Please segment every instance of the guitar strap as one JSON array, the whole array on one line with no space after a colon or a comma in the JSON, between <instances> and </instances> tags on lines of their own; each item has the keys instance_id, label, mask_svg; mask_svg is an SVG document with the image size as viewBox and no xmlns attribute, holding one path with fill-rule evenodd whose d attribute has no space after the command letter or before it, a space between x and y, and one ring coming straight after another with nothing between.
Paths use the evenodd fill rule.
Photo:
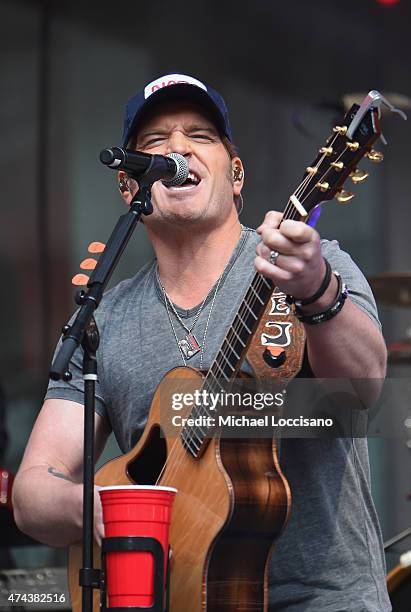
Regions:
<instances>
[{"instance_id":1,"label":"guitar strap","mask_svg":"<svg viewBox=\"0 0 411 612\"><path fill-rule=\"evenodd\" d=\"M253 370L256 377L261 378L276 378L283 388L288 381L296 376L301 368L303 359L305 343L305 333L303 325L293 314L290 307L287 303L285 294L275 289L270 298L246 354L246 358Z\"/></svg>"}]
</instances>

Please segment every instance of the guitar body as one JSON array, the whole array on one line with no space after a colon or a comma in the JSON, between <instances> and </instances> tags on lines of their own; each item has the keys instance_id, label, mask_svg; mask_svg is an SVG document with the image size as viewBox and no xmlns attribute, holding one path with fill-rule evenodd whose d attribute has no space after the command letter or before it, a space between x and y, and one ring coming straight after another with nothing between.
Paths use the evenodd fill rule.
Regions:
<instances>
[{"instance_id":1,"label":"guitar body","mask_svg":"<svg viewBox=\"0 0 411 612\"><path fill-rule=\"evenodd\" d=\"M160 436L161 427L160 408L171 413L171 393L178 391L178 384L183 380L186 393L188 384L194 390L200 388L204 379L200 372L190 368L176 368L166 375L156 390L145 430L136 447L127 454L104 465L96 475L96 484L103 486L123 484L155 484L161 472L158 484L176 487L178 491L174 502L170 535L172 553L170 587L170 612L231 612L242 610L263 612L267 610L267 563L273 543L285 525L290 509L290 493L288 485L279 468L274 439L228 439L212 438L199 458L194 458L184 447L174 428L172 435ZM78 571L81 566L81 543L70 548L69 579L73 612L81 612L81 591L78 585ZM95 546L95 566L100 562L100 550ZM100 609L97 591L94 602L96 612ZM184 409L177 413L184 417Z\"/></svg>"}]
</instances>

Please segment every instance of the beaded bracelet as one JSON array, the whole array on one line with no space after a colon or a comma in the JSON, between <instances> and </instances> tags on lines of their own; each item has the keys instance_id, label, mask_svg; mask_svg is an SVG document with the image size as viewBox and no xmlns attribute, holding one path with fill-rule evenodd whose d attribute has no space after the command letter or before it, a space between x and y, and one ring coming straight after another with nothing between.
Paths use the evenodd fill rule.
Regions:
<instances>
[{"instance_id":1,"label":"beaded bracelet","mask_svg":"<svg viewBox=\"0 0 411 612\"><path fill-rule=\"evenodd\" d=\"M304 313L296 302L294 305L294 314L300 321L306 324L313 325L322 323L331 319L340 312L344 304L348 294L348 288L342 281L340 274L335 271L333 272L337 279L338 285L337 291L335 299L328 309L320 313L308 314Z\"/></svg>"},{"instance_id":2,"label":"beaded bracelet","mask_svg":"<svg viewBox=\"0 0 411 612\"><path fill-rule=\"evenodd\" d=\"M326 270L321 284L319 288L312 296L305 298L300 299L289 295L286 296L286 300L289 305L294 304L299 307L311 304L318 300L325 293L329 286L331 279L332 272L331 267L327 259L323 258L326 266Z\"/></svg>"}]
</instances>

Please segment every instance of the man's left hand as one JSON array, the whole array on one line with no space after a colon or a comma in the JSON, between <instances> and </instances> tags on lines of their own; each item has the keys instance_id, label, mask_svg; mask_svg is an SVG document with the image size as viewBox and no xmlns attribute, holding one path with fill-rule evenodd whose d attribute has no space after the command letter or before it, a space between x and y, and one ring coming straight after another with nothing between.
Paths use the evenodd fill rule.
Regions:
<instances>
[{"instance_id":1,"label":"man's left hand","mask_svg":"<svg viewBox=\"0 0 411 612\"><path fill-rule=\"evenodd\" d=\"M255 262L255 266L258 272L271 279L280 290L297 298L304 299L314 294L319 288L324 277L326 268L321 252L320 236L316 230L300 221L286 220L281 223L283 214L275 211L270 211L266 215L262 224L257 230L261 237L261 241L256 249L257 255ZM270 252L278 252L275 264L270 263Z\"/></svg>"}]
</instances>

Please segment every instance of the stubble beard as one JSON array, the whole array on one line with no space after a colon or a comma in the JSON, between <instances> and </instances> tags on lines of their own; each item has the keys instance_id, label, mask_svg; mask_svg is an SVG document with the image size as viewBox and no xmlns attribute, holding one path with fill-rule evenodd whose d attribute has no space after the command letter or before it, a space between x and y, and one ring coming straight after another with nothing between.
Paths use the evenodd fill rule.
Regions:
<instances>
[{"instance_id":1,"label":"stubble beard","mask_svg":"<svg viewBox=\"0 0 411 612\"><path fill-rule=\"evenodd\" d=\"M217 210L220 204L213 199L217 196L211 195L210 199L205 205L200 208L192 208L191 211L184 210L184 204L182 203L180 209L174 211L169 209L165 209L160 206L158 207L153 199L156 217L153 220L153 224L158 222L162 224L190 227L190 226L197 227L200 222L207 218L209 208ZM225 178L232 189L234 183L232 173L231 161L228 162L226 169ZM210 223L215 224L215 220L210 219ZM226 205L227 207L230 203L228 201Z\"/></svg>"}]
</instances>

